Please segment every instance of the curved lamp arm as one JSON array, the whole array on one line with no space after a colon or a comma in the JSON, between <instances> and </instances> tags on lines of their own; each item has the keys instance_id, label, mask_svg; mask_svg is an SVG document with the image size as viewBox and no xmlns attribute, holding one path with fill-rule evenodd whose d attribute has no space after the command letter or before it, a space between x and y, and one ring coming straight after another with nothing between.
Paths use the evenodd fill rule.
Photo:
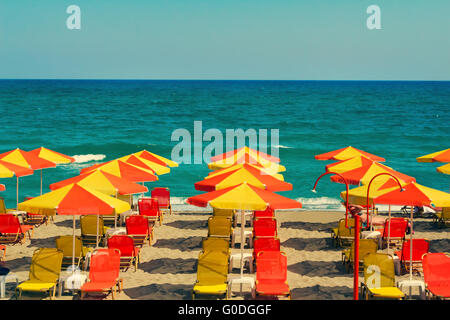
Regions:
<instances>
[{"instance_id":1,"label":"curved lamp arm","mask_svg":"<svg viewBox=\"0 0 450 320\"><path fill-rule=\"evenodd\" d=\"M369 225L369 195L370 187L374 179L382 175L386 175L390 176L395 179L395 180L398 184L400 188L400 191L404 190L399 181L398 178L391 174L386 172L382 173L380 173L376 175L370 180L367 190L367 197L366 195L367 203L367 225L366 230ZM375 203L373 200L373 205L375 205Z\"/></svg>"},{"instance_id":2,"label":"curved lamp arm","mask_svg":"<svg viewBox=\"0 0 450 320\"><path fill-rule=\"evenodd\" d=\"M331 174L336 175L338 175L344 182L346 186L346 202L345 209L346 207L345 218L345 227L348 228L348 223L347 219L348 215L348 198L349 188L348 184L346 180L341 174L334 172L325 172L317 178L317 179L312 190L313 192L317 192L315 190L317 186L318 182L323 176Z\"/></svg>"}]
</instances>

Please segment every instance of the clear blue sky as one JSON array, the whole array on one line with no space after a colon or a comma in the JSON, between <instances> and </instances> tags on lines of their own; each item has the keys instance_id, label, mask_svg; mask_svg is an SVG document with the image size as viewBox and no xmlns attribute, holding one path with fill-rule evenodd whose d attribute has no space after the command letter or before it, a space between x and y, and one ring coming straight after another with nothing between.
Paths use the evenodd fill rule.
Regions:
<instances>
[{"instance_id":1,"label":"clear blue sky","mask_svg":"<svg viewBox=\"0 0 450 320\"><path fill-rule=\"evenodd\" d=\"M224 79L399 80L450 80L450 0L444 0L266 0L71 0L0 0L0 78L83 78L106 79ZM372 4L380 5L382 30L368 30L366 26L366 8ZM81 30L67 30L66 25L66 7L76 3L81 9Z\"/></svg>"}]
</instances>

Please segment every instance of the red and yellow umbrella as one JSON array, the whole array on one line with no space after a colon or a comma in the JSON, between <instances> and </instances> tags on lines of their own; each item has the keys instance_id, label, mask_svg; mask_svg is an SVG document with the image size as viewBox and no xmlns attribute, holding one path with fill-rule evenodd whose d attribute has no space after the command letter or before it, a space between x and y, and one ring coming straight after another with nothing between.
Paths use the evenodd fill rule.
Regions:
<instances>
[{"instance_id":1,"label":"red and yellow umbrella","mask_svg":"<svg viewBox=\"0 0 450 320\"><path fill-rule=\"evenodd\" d=\"M0 191L5 191L6 189L6 187L2 184L0 184Z\"/></svg>"},{"instance_id":2,"label":"red and yellow umbrella","mask_svg":"<svg viewBox=\"0 0 450 320\"><path fill-rule=\"evenodd\" d=\"M256 157L248 153L241 154L237 154L231 157L220 160L215 161L208 164L208 168L214 170L226 168L236 164L250 164L255 165L262 168L265 168L271 171L282 172L286 170L285 167L275 162L270 161L262 157L256 156Z\"/></svg>"},{"instance_id":3,"label":"red and yellow umbrella","mask_svg":"<svg viewBox=\"0 0 450 320\"><path fill-rule=\"evenodd\" d=\"M356 185L363 184L368 184L372 178L378 174L383 173L388 173L394 176L403 182L407 183L416 181L415 178L408 176L382 164L377 162L372 162L371 164L358 168L348 171L340 173L340 175L334 175L331 177L331 181L339 183L344 183L343 178L350 184ZM387 177L383 180L386 181Z\"/></svg>"},{"instance_id":4,"label":"red and yellow umbrella","mask_svg":"<svg viewBox=\"0 0 450 320\"><path fill-rule=\"evenodd\" d=\"M358 156L364 156L374 161L378 161L383 162L386 160L384 158L371 154L361 150L355 148L351 146L344 148L317 155L316 154L315 159L320 160L345 160Z\"/></svg>"},{"instance_id":5,"label":"red and yellow umbrella","mask_svg":"<svg viewBox=\"0 0 450 320\"><path fill-rule=\"evenodd\" d=\"M203 180L194 184L196 190L207 191L211 191L218 190L246 182L247 184L270 191L287 191L292 190L293 186L289 183L283 181L266 174L262 174L260 170L250 166L247 166L231 171L210 177L210 176Z\"/></svg>"},{"instance_id":6,"label":"red and yellow umbrella","mask_svg":"<svg viewBox=\"0 0 450 320\"><path fill-rule=\"evenodd\" d=\"M245 183L242 183L238 185L194 196L187 199L187 203L201 207L206 207L208 204L215 208L245 210L264 210L269 206L273 209L286 209L301 208L302 206L300 202L276 194Z\"/></svg>"},{"instance_id":7,"label":"red and yellow umbrella","mask_svg":"<svg viewBox=\"0 0 450 320\"><path fill-rule=\"evenodd\" d=\"M168 166L157 163L141 157L137 156L133 154L134 155L130 155L119 158L117 159L140 167L141 167L154 172L155 174L160 175L166 174L170 172L170 168Z\"/></svg>"},{"instance_id":8,"label":"red and yellow umbrella","mask_svg":"<svg viewBox=\"0 0 450 320\"><path fill-rule=\"evenodd\" d=\"M445 165L444 165L437 168L436 170L441 173L448 174L450 175L450 163Z\"/></svg>"},{"instance_id":9,"label":"red and yellow umbrella","mask_svg":"<svg viewBox=\"0 0 450 320\"><path fill-rule=\"evenodd\" d=\"M133 154L135 155L155 163L158 164L171 167L178 167L178 163L169 159L165 158L161 156L150 152L146 150L143 150Z\"/></svg>"},{"instance_id":10,"label":"red and yellow umbrella","mask_svg":"<svg viewBox=\"0 0 450 320\"><path fill-rule=\"evenodd\" d=\"M158 178L153 171L140 167L134 165L120 160L113 160L108 162L92 166L93 167L85 168L79 173L83 174L91 171L100 169L104 172L135 182L149 182L158 180Z\"/></svg>"},{"instance_id":11,"label":"red and yellow umbrella","mask_svg":"<svg viewBox=\"0 0 450 320\"><path fill-rule=\"evenodd\" d=\"M231 166L221 169L220 169L210 172L206 178L211 178L217 175L219 175L233 171L243 168L247 169L248 168L253 168L259 171L261 173L259 174L269 175L279 180L284 181L284 178L282 174L278 174L276 170L271 170L268 168L266 168L258 166L251 164L245 163L243 164L235 164Z\"/></svg>"},{"instance_id":12,"label":"red and yellow umbrella","mask_svg":"<svg viewBox=\"0 0 450 320\"><path fill-rule=\"evenodd\" d=\"M70 184L77 183L79 186L86 187L99 191L112 196L117 196L118 194L125 195L144 193L148 191L147 187L141 185L131 181L108 173L101 170L94 170L84 174L51 184L49 189L55 190Z\"/></svg>"},{"instance_id":13,"label":"red and yellow umbrella","mask_svg":"<svg viewBox=\"0 0 450 320\"><path fill-rule=\"evenodd\" d=\"M256 158L260 158L273 162L277 163L281 162L279 158L245 146L245 147L240 148L235 150L229 151L225 153L211 157L211 162L221 161L226 159L229 158L239 158L243 156L245 154L247 154L256 159Z\"/></svg>"},{"instance_id":14,"label":"red and yellow umbrella","mask_svg":"<svg viewBox=\"0 0 450 320\"><path fill-rule=\"evenodd\" d=\"M433 153L423 156L416 158L417 162L450 162L450 148L444 150Z\"/></svg>"},{"instance_id":15,"label":"red and yellow umbrella","mask_svg":"<svg viewBox=\"0 0 450 320\"><path fill-rule=\"evenodd\" d=\"M358 168L370 165L375 161L365 156L359 155L361 156L356 156L352 158L335 162L327 165L325 167L326 172L332 172L341 173L349 171Z\"/></svg>"}]
</instances>

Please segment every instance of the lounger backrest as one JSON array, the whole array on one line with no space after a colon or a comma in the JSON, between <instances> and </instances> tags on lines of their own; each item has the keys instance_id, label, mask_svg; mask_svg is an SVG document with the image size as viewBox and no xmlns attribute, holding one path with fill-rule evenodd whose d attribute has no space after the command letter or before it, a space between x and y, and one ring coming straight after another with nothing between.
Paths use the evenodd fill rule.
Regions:
<instances>
[{"instance_id":1,"label":"lounger backrest","mask_svg":"<svg viewBox=\"0 0 450 320\"><path fill-rule=\"evenodd\" d=\"M363 260L366 255L372 253L376 253L378 248L378 244L376 240L372 239L360 239L359 242L359 260ZM352 242L350 253L350 260L354 261L354 248L355 244L356 243Z\"/></svg>"},{"instance_id":2,"label":"lounger backrest","mask_svg":"<svg viewBox=\"0 0 450 320\"><path fill-rule=\"evenodd\" d=\"M197 280L201 282L220 283L226 282L228 274L228 261L229 257L225 252L219 251L213 250L215 251L207 251L201 254L198 260L197 273Z\"/></svg>"},{"instance_id":3,"label":"lounger backrest","mask_svg":"<svg viewBox=\"0 0 450 320\"><path fill-rule=\"evenodd\" d=\"M255 238L253 244L254 256L257 256L260 251L280 251L280 239L278 238L272 237L269 237L265 238Z\"/></svg>"},{"instance_id":4,"label":"lounger backrest","mask_svg":"<svg viewBox=\"0 0 450 320\"><path fill-rule=\"evenodd\" d=\"M134 255L134 239L127 235L114 235L108 239L108 248L111 249L117 248L120 252L120 255L126 257L130 257Z\"/></svg>"},{"instance_id":5,"label":"lounger backrest","mask_svg":"<svg viewBox=\"0 0 450 320\"><path fill-rule=\"evenodd\" d=\"M424 279L426 283L445 283L450 281L450 258L444 253L428 253L423 256L422 261Z\"/></svg>"},{"instance_id":6,"label":"lounger backrest","mask_svg":"<svg viewBox=\"0 0 450 320\"><path fill-rule=\"evenodd\" d=\"M170 192L169 188L157 187L159 188L153 188L151 191L151 197L155 199L157 199L159 206L166 207L169 205L170 205Z\"/></svg>"},{"instance_id":7,"label":"lounger backrest","mask_svg":"<svg viewBox=\"0 0 450 320\"><path fill-rule=\"evenodd\" d=\"M159 207L158 202L156 199L148 198L140 198L138 201L139 214L141 215L155 217L159 216Z\"/></svg>"},{"instance_id":8,"label":"lounger backrest","mask_svg":"<svg viewBox=\"0 0 450 320\"><path fill-rule=\"evenodd\" d=\"M210 217L208 220L208 231L210 235L228 236L231 232L231 219L230 219L226 217L222 217L218 216L219 217Z\"/></svg>"},{"instance_id":9,"label":"lounger backrest","mask_svg":"<svg viewBox=\"0 0 450 320\"><path fill-rule=\"evenodd\" d=\"M126 226L127 234L132 235L144 235L148 234L149 228L149 223L147 219L143 216L137 215L132 215L134 216L130 216L125 220Z\"/></svg>"},{"instance_id":10,"label":"lounger backrest","mask_svg":"<svg viewBox=\"0 0 450 320\"><path fill-rule=\"evenodd\" d=\"M364 281L368 288L395 287L395 273L394 262L392 256L382 253L370 253L365 256L363 260L364 268Z\"/></svg>"},{"instance_id":11,"label":"lounger backrest","mask_svg":"<svg viewBox=\"0 0 450 320\"><path fill-rule=\"evenodd\" d=\"M89 277L90 280L93 281L105 282L114 281L118 278L120 270L120 252L116 249L111 249L99 249L95 250L91 257Z\"/></svg>"},{"instance_id":12,"label":"lounger backrest","mask_svg":"<svg viewBox=\"0 0 450 320\"><path fill-rule=\"evenodd\" d=\"M20 224L18 217L12 214L0 214L0 233L9 234L13 234L22 233L21 227Z\"/></svg>"},{"instance_id":13,"label":"lounger backrest","mask_svg":"<svg viewBox=\"0 0 450 320\"><path fill-rule=\"evenodd\" d=\"M102 216L92 215L91 215L80 216L81 233L85 235L96 235L97 233L97 217L98 219L98 234L103 236L104 232L104 223L103 218Z\"/></svg>"},{"instance_id":14,"label":"lounger backrest","mask_svg":"<svg viewBox=\"0 0 450 320\"><path fill-rule=\"evenodd\" d=\"M412 260L414 261L418 261L422 260L422 256L429 251L429 243L427 240L423 239L413 239L412 246L413 251ZM410 244L411 244L410 240L406 240L408 241L404 241L402 248L401 259L403 261L410 261Z\"/></svg>"},{"instance_id":15,"label":"lounger backrest","mask_svg":"<svg viewBox=\"0 0 450 320\"><path fill-rule=\"evenodd\" d=\"M62 251L65 258L73 255L73 236L66 235L68 236L61 236L57 238L56 237L55 243L56 241L56 248ZM75 257L79 257L81 255L82 251L82 241L80 237L76 236L75 239Z\"/></svg>"},{"instance_id":16,"label":"lounger backrest","mask_svg":"<svg viewBox=\"0 0 450 320\"><path fill-rule=\"evenodd\" d=\"M386 219L385 224L383 231L383 238L387 238L390 230L390 236L388 237L397 238L402 238L405 236L408 225L408 220L403 218L391 218L390 227L389 224L389 219Z\"/></svg>"},{"instance_id":17,"label":"lounger backrest","mask_svg":"<svg viewBox=\"0 0 450 320\"><path fill-rule=\"evenodd\" d=\"M29 275L29 279L34 281L54 283L58 280L60 274L63 257L63 252L55 248L41 248L34 252L31 263Z\"/></svg>"},{"instance_id":18,"label":"lounger backrest","mask_svg":"<svg viewBox=\"0 0 450 320\"><path fill-rule=\"evenodd\" d=\"M234 215L234 211L236 210L230 209L223 209L213 208L213 216L222 216L232 218Z\"/></svg>"},{"instance_id":19,"label":"lounger backrest","mask_svg":"<svg viewBox=\"0 0 450 320\"><path fill-rule=\"evenodd\" d=\"M442 208L442 219L445 220L450 220L450 207L446 207Z\"/></svg>"},{"instance_id":20,"label":"lounger backrest","mask_svg":"<svg viewBox=\"0 0 450 320\"><path fill-rule=\"evenodd\" d=\"M259 219L255 219L254 224L254 228L264 227L267 228L271 228L276 229L277 227L277 222L275 218L269 219L271 218L261 218Z\"/></svg>"},{"instance_id":21,"label":"lounger backrest","mask_svg":"<svg viewBox=\"0 0 450 320\"><path fill-rule=\"evenodd\" d=\"M343 219L339 220L338 229L338 236L341 237L349 237L354 236L355 232L355 222L354 218L348 218L347 220L347 224L348 228L346 228L345 223L345 219Z\"/></svg>"},{"instance_id":22,"label":"lounger backrest","mask_svg":"<svg viewBox=\"0 0 450 320\"><path fill-rule=\"evenodd\" d=\"M203 251L214 250L218 250L222 251L227 252L229 251L230 247L229 241L225 239L212 237L209 237L204 239L202 243L202 247Z\"/></svg>"},{"instance_id":23,"label":"lounger backrest","mask_svg":"<svg viewBox=\"0 0 450 320\"><path fill-rule=\"evenodd\" d=\"M274 217L274 211L271 207L267 207L265 210L261 211L254 211L254 216L255 218L268 217Z\"/></svg>"},{"instance_id":24,"label":"lounger backrest","mask_svg":"<svg viewBox=\"0 0 450 320\"><path fill-rule=\"evenodd\" d=\"M256 259L256 263L257 269L256 274L256 278L258 281L265 280L285 281L287 278L287 258L285 252L275 251L260 251Z\"/></svg>"}]
</instances>

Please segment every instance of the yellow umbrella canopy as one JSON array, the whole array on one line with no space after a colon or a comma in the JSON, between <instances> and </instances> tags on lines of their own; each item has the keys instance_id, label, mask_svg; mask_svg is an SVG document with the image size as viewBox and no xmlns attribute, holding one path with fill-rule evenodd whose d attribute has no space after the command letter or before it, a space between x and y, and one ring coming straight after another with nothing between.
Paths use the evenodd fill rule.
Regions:
<instances>
[{"instance_id":1,"label":"yellow umbrella canopy","mask_svg":"<svg viewBox=\"0 0 450 320\"><path fill-rule=\"evenodd\" d=\"M242 152L237 152L225 158L219 159L212 162L208 164L208 169L216 170L226 168L232 166L236 164L251 164L271 171L272 172L282 172L286 170L286 168L278 163L271 161L267 158L261 156L257 154L255 155L241 151ZM216 157L211 158L216 159Z\"/></svg>"},{"instance_id":2,"label":"yellow umbrella canopy","mask_svg":"<svg viewBox=\"0 0 450 320\"><path fill-rule=\"evenodd\" d=\"M104 215L119 214L131 209L130 204L126 202L109 196L99 191L74 183L26 201L19 203L18 209L32 213L47 215L47 216L56 214L58 210L66 211L75 210L82 208L98 208L98 214Z\"/></svg>"},{"instance_id":3,"label":"yellow umbrella canopy","mask_svg":"<svg viewBox=\"0 0 450 320\"><path fill-rule=\"evenodd\" d=\"M146 150L142 150L133 154L137 156L158 164L167 166L172 167L178 167L178 163L169 159L165 158L161 156L150 152Z\"/></svg>"},{"instance_id":4,"label":"yellow umbrella canopy","mask_svg":"<svg viewBox=\"0 0 450 320\"><path fill-rule=\"evenodd\" d=\"M450 162L450 148L448 149L447 149L436 152L423 156L416 158L417 162Z\"/></svg>"},{"instance_id":5,"label":"yellow umbrella canopy","mask_svg":"<svg viewBox=\"0 0 450 320\"><path fill-rule=\"evenodd\" d=\"M128 155L117 159L125 162L128 163L144 168L148 170L152 170L155 174L160 175L166 174L170 172L170 168L164 165L149 160L138 156L134 154L130 155Z\"/></svg>"},{"instance_id":6,"label":"yellow umbrella canopy","mask_svg":"<svg viewBox=\"0 0 450 320\"><path fill-rule=\"evenodd\" d=\"M315 159L320 160L345 160L358 156L364 156L375 161L384 162L385 160L384 158L371 154L361 150L355 148L351 146L350 146L318 155L315 155Z\"/></svg>"},{"instance_id":7,"label":"yellow umbrella canopy","mask_svg":"<svg viewBox=\"0 0 450 320\"><path fill-rule=\"evenodd\" d=\"M31 151L29 151L29 153L56 164L66 164L75 162L75 158L71 157L44 147L40 147Z\"/></svg>"},{"instance_id":8,"label":"yellow umbrella canopy","mask_svg":"<svg viewBox=\"0 0 450 320\"><path fill-rule=\"evenodd\" d=\"M212 178L216 176L243 168L247 169L252 168L259 170L260 173L263 174L269 175L279 180L284 181L284 178L282 174L278 174L276 170L270 170L270 168L266 168L251 164L245 163L243 164L237 164L221 169L216 170L209 173L207 177L205 177L205 179Z\"/></svg>"},{"instance_id":9,"label":"yellow umbrella canopy","mask_svg":"<svg viewBox=\"0 0 450 320\"><path fill-rule=\"evenodd\" d=\"M450 163L439 167L436 169L438 172L450 175Z\"/></svg>"}]
</instances>

